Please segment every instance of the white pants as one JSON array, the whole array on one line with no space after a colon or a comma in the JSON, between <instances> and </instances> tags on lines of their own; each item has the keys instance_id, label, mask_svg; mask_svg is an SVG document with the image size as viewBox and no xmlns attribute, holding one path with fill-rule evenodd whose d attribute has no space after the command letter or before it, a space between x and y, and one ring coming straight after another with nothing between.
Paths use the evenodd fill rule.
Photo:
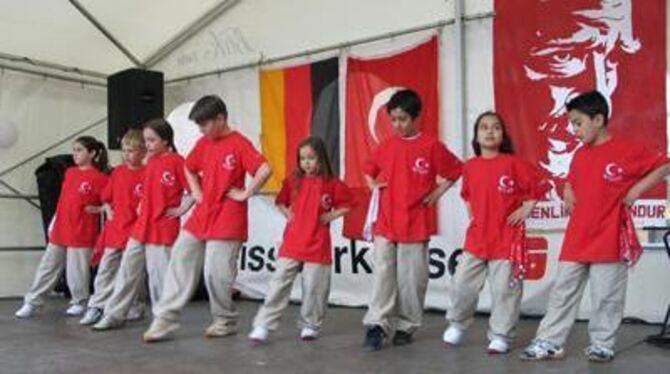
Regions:
<instances>
[{"instance_id":1,"label":"white pants","mask_svg":"<svg viewBox=\"0 0 670 374\"><path fill-rule=\"evenodd\" d=\"M158 303L154 305L153 312L155 317L175 321L179 320L179 315L184 306L189 302L198 284L201 272L203 271L210 304L210 311L214 320L222 321L228 325L233 325L237 323L238 312L232 298L233 287L237 273L237 261L242 241L226 240L200 240L187 231L182 229L174 245L164 284L163 295Z\"/></svg>"},{"instance_id":2,"label":"white pants","mask_svg":"<svg viewBox=\"0 0 670 374\"><path fill-rule=\"evenodd\" d=\"M517 284L514 288L510 287L513 268L512 263L506 260L488 260L480 259L465 250L461 257L454 276L448 286L447 319L451 325L466 330L472 323L480 292L484 285L484 281L488 278L492 301L488 335L489 339L497 338L502 339L509 343L514 338L515 328L518 322L522 295L522 283Z\"/></svg>"},{"instance_id":3,"label":"white pants","mask_svg":"<svg viewBox=\"0 0 670 374\"><path fill-rule=\"evenodd\" d=\"M616 339L616 333L622 320L625 303L627 276L627 266L622 263L591 263L559 262L558 272L551 290L547 311L538 328L536 339L546 340L559 346L564 345L576 318L579 304L588 279L590 286L592 310L588 328L591 344L614 350Z\"/></svg>"},{"instance_id":4,"label":"white pants","mask_svg":"<svg viewBox=\"0 0 670 374\"><path fill-rule=\"evenodd\" d=\"M163 280L170 256L170 248L166 246L141 243L131 238L128 242L126 249L123 253L119 269L114 282L114 289L104 308L106 315L118 320L124 320L134 301L138 299L138 294L144 286L145 266L149 282L149 293L152 304L157 303L161 296Z\"/></svg>"},{"instance_id":5,"label":"white pants","mask_svg":"<svg viewBox=\"0 0 670 374\"><path fill-rule=\"evenodd\" d=\"M89 300L88 305L89 308L95 308L104 309L107 302L113 293L116 276L120 267L123 251L115 248L105 248L99 265L97 274L94 281L94 293ZM146 302L146 289L143 275L136 297L136 303L138 306Z\"/></svg>"},{"instance_id":6,"label":"white pants","mask_svg":"<svg viewBox=\"0 0 670 374\"><path fill-rule=\"evenodd\" d=\"M422 324L423 309L429 276L427 242L411 243L397 243L380 236L376 236L374 242L374 257L373 288L368 310L363 321L366 326L379 325L387 335L396 330L412 333Z\"/></svg>"},{"instance_id":7,"label":"white pants","mask_svg":"<svg viewBox=\"0 0 670 374\"><path fill-rule=\"evenodd\" d=\"M32 286L24 299L25 303L37 306L43 304L44 295L53 290L62 272L66 269L66 278L68 287L72 296L70 304L85 304L90 294L89 288L90 276L90 261L92 253L92 248L75 248L71 247L67 249L65 247L49 243L39 263Z\"/></svg>"},{"instance_id":8,"label":"white pants","mask_svg":"<svg viewBox=\"0 0 670 374\"><path fill-rule=\"evenodd\" d=\"M330 287L331 266L322 264L305 262L283 257L277 261L277 268L270 282L270 287L263 304L259 309L253 323L253 327L264 327L270 330L274 330L278 328L281 315L289 303L292 286L297 275L301 270L302 278L302 301L299 324L300 328L308 327L314 330L319 330L323 322L327 306Z\"/></svg>"}]
</instances>

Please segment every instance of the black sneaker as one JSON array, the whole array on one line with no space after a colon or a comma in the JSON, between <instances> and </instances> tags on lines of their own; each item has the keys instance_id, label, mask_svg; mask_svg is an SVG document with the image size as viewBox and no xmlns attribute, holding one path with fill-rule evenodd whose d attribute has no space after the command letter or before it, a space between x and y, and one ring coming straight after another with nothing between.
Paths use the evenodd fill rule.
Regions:
<instances>
[{"instance_id":1,"label":"black sneaker","mask_svg":"<svg viewBox=\"0 0 670 374\"><path fill-rule=\"evenodd\" d=\"M398 330L395 334L392 341L393 345L402 346L402 345L406 345L412 343L414 339L412 334L408 332L400 330Z\"/></svg>"},{"instance_id":2,"label":"black sneaker","mask_svg":"<svg viewBox=\"0 0 670 374\"><path fill-rule=\"evenodd\" d=\"M365 351L371 352L380 350L382 347L384 339L386 335L381 327L376 325L368 328L366 332L365 343L364 341L363 347Z\"/></svg>"}]
</instances>

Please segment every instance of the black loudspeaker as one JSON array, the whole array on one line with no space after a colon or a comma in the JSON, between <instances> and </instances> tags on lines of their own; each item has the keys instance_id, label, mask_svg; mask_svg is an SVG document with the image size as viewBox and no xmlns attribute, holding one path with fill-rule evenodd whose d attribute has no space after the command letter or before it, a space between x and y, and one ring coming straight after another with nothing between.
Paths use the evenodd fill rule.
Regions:
<instances>
[{"instance_id":1,"label":"black loudspeaker","mask_svg":"<svg viewBox=\"0 0 670 374\"><path fill-rule=\"evenodd\" d=\"M120 149L120 142L127 129L138 128L145 122L151 119L163 117L164 113L164 98L163 89L164 81L163 73L159 72L139 69L129 69L114 74L108 77L107 85L108 99L108 149Z\"/></svg>"}]
</instances>

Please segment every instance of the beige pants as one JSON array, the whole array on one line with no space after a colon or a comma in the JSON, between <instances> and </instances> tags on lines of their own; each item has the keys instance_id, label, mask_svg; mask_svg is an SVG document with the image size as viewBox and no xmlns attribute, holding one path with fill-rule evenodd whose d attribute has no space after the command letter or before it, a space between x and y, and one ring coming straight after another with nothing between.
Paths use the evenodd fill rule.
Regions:
<instances>
[{"instance_id":1,"label":"beige pants","mask_svg":"<svg viewBox=\"0 0 670 374\"><path fill-rule=\"evenodd\" d=\"M229 325L237 324L238 313L232 298L233 287L237 273L237 261L242 241L226 240L200 240L187 231L182 229L173 247L173 251L164 282L163 295L158 303L154 305L153 312L155 317L177 321L181 311L191 298L198 284L204 265L204 278L209 297L211 315L214 320L219 320Z\"/></svg>"},{"instance_id":2,"label":"beige pants","mask_svg":"<svg viewBox=\"0 0 670 374\"><path fill-rule=\"evenodd\" d=\"M589 280L591 294L592 310L588 326L591 344L614 350L616 334L622 320L625 302L627 277L627 267L621 263L592 263L559 262L558 272L551 290L547 311L538 328L536 339L546 340L559 346L564 345L576 318L579 304L586 284Z\"/></svg>"},{"instance_id":3,"label":"beige pants","mask_svg":"<svg viewBox=\"0 0 670 374\"><path fill-rule=\"evenodd\" d=\"M43 303L44 295L53 290L62 272L66 269L66 278L68 287L72 296L70 304L84 304L88 298L90 293L89 289L90 275L90 260L92 253L91 248L72 248L66 249L65 247L49 243L39 263L32 286L24 299L25 303L38 306Z\"/></svg>"},{"instance_id":4,"label":"beige pants","mask_svg":"<svg viewBox=\"0 0 670 374\"><path fill-rule=\"evenodd\" d=\"M120 265L114 283L114 289L104 308L105 315L123 321L135 301L141 298L141 290L144 286L145 266L148 277L149 293L152 304L157 303L161 296L164 275L166 271L170 256L170 249L166 246L141 243L131 238L122 256Z\"/></svg>"},{"instance_id":5,"label":"beige pants","mask_svg":"<svg viewBox=\"0 0 670 374\"><path fill-rule=\"evenodd\" d=\"M107 302L112 295L114 290L115 279L121 263L123 251L115 248L105 248L99 265L97 274L94 281L94 293L89 300L88 305L89 308L95 308L104 309ZM143 275L136 297L136 307L143 307L146 297L145 277Z\"/></svg>"},{"instance_id":6,"label":"beige pants","mask_svg":"<svg viewBox=\"0 0 670 374\"><path fill-rule=\"evenodd\" d=\"M303 328L307 327L315 330L319 330L323 322L327 306L330 287L331 266L322 264L305 262L283 257L277 261L277 268L270 282L270 286L263 305L259 309L253 323L254 328L261 326L273 331L278 328L281 315L288 304L293 283L298 273L302 273L302 302L298 327Z\"/></svg>"},{"instance_id":7,"label":"beige pants","mask_svg":"<svg viewBox=\"0 0 670 374\"><path fill-rule=\"evenodd\" d=\"M498 338L509 342L514 338L515 328L518 322L522 295L522 283L510 288L510 282L512 278L512 263L506 260L487 260L481 259L464 250L452 281L448 284L447 311L446 317L450 324L463 330L467 329L472 323L481 290L486 279L488 280L492 301L488 335L489 339Z\"/></svg>"},{"instance_id":8,"label":"beige pants","mask_svg":"<svg viewBox=\"0 0 670 374\"><path fill-rule=\"evenodd\" d=\"M412 333L422 324L423 309L429 276L427 242L411 243L398 243L392 242L381 236L377 236L374 241L374 256L373 287L368 310L362 322L367 326L378 325L389 335L394 329Z\"/></svg>"}]
</instances>

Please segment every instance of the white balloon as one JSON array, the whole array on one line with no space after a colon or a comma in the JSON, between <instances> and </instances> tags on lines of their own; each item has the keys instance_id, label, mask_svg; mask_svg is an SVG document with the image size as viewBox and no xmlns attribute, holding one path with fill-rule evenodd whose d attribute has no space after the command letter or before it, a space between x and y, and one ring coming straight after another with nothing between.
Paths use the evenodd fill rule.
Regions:
<instances>
[{"instance_id":1,"label":"white balloon","mask_svg":"<svg viewBox=\"0 0 670 374\"><path fill-rule=\"evenodd\" d=\"M189 119L188 116L195 102L185 102L176 107L166 118L168 122L172 125L175 135L175 145L179 153L184 156L188 155L188 154L195 145L196 141L200 138L201 134L198 125Z\"/></svg>"},{"instance_id":2,"label":"white balloon","mask_svg":"<svg viewBox=\"0 0 670 374\"><path fill-rule=\"evenodd\" d=\"M11 120L4 118L0 118L0 148L9 148L13 146L16 142L18 138L18 132L17 127Z\"/></svg>"}]
</instances>

